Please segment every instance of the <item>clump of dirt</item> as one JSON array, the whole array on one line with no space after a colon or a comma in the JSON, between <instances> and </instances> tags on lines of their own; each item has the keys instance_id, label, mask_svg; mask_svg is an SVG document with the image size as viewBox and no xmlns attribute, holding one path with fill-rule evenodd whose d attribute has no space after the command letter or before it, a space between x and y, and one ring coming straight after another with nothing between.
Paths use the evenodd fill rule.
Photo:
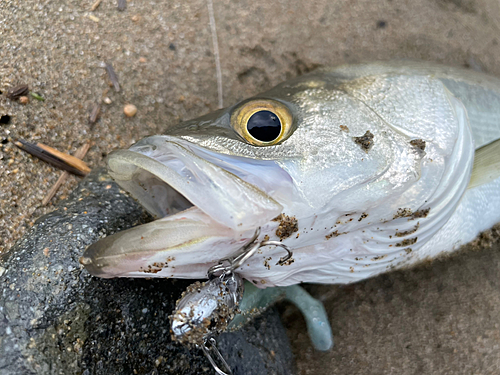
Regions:
<instances>
[{"instance_id":1,"label":"clump of dirt","mask_svg":"<svg viewBox=\"0 0 500 375\"><path fill-rule=\"evenodd\" d=\"M281 240L285 239L291 236L294 232L298 232L298 221L294 216L290 217L282 213L272 221L279 221L280 223L275 233Z\"/></svg>"},{"instance_id":2,"label":"clump of dirt","mask_svg":"<svg viewBox=\"0 0 500 375\"><path fill-rule=\"evenodd\" d=\"M418 221L416 225L413 229L405 231L396 232L395 235L397 237L403 237L410 234L415 233L418 229L420 225Z\"/></svg>"},{"instance_id":3,"label":"clump of dirt","mask_svg":"<svg viewBox=\"0 0 500 375\"><path fill-rule=\"evenodd\" d=\"M288 258L290 259L284 261L283 258L280 258L280 261L277 262L276 265L285 266L287 266L292 264L296 261L292 258Z\"/></svg>"},{"instance_id":4,"label":"clump of dirt","mask_svg":"<svg viewBox=\"0 0 500 375\"><path fill-rule=\"evenodd\" d=\"M387 255L382 255L380 256L375 256L375 257L370 260L372 261L377 261L383 259L387 257Z\"/></svg>"},{"instance_id":5,"label":"clump of dirt","mask_svg":"<svg viewBox=\"0 0 500 375\"><path fill-rule=\"evenodd\" d=\"M325 237L327 240L333 237L334 238L339 236L343 234L345 234L348 232L340 232L340 234L338 230L337 230L333 232L325 236Z\"/></svg>"},{"instance_id":6,"label":"clump of dirt","mask_svg":"<svg viewBox=\"0 0 500 375\"><path fill-rule=\"evenodd\" d=\"M410 140L410 144L415 147L422 151L424 151L426 146L426 142L424 140L420 139Z\"/></svg>"},{"instance_id":7,"label":"clump of dirt","mask_svg":"<svg viewBox=\"0 0 500 375\"><path fill-rule=\"evenodd\" d=\"M373 146L373 142L374 136L370 131L366 131L366 132L363 136L359 137L353 137L354 142L359 145L360 145L362 149L366 152L368 152L371 148Z\"/></svg>"},{"instance_id":8,"label":"clump of dirt","mask_svg":"<svg viewBox=\"0 0 500 375\"><path fill-rule=\"evenodd\" d=\"M426 218L428 215L430 211L430 208L426 208L426 209L419 210L414 213L413 214L411 218L412 219L422 218Z\"/></svg>"},{"instance_id":9,"label":"clump of dirt","mask_svg":"<svg viewBox=\"0 0 500 375\"><path fill-rule=\"evenodd\" d=\"M397 212L393 217L393 219L396 219L402 217L409 217L408 221L409 220L411 220L421 218L426 218L430 212L430 208L422 209L414 212L409 208L399 208Z\"/></svg>"},{"instance_id":10,"label":"clump of dirt","mask_svg":"<svg viewBox=\"0 0 500 375\"><path fill-rule=\"evenodd\" d=\"M418 237L416 237L414 238L406 239L401 242L396 244L395 246L400 247L411 245L417 242Z\"/></svg>"},{"instance_id":11,"label":"clump of dirt","mask_svg":"<svg viewBox=\"0 0 500 375\"><path fill-rule=\"evenodd\" d=\"M495 244L499 242L500 238L500 224L497 224L490 229L483 232L479 234L477 238L470 243L471 248L474 250L480 250L486 248L491 248Z\"/></svg>"},{"instance_id":12,"label":"clump of dirt","mask_svg":"<svg viewBox=\"0 0 500 375\"><path fill-rule=\"evenodd\" d=\"M358 220L359 222L363 220L364 218L368 217L368 214L366 213L362 213L359 219Z\"/></svg>"},{"instance_id":13,"label":"clump of dirt","mask_svg":"<svg viewBox=\"0 0 500 375\"><path fill-rule=\"evenodd\" d=\"M393 217L393 219L396 219L402 217L408 217L412 215L413 213L411 209L409 208L399 208L397 212Z\"/></svg>"}]
</instances>

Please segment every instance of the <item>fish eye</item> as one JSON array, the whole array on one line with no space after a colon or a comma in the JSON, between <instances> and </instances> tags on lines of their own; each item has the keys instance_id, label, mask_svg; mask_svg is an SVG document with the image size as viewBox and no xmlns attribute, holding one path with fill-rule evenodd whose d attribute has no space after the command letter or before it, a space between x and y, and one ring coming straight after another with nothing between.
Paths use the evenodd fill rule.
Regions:
<instances>
[{"instance_id":1,"label":"fish eye","mask_svg":"<svg viewBox=\"0 0 500 375\"><path fill-rule=\"evenodd\" d=\"M256 112L252 115L248 121L246 126L249 133L256 139L263 142L271 142L275 140L280 135L281 131L281 123L279 119L273 112L265 110Z\"/></svg>"},{"instance_id":2,"label":"fish eye","mask_svg":"<svg viewBox=\"0 0 500 375\"><path fill-rule=\"evenodd\" d=\"M283 104L274 100L266 100L258 99L247 102L236 108L231 117L231 123L233 128L249 143L256 146L268 146L277 144L285 139L290 134L290 130L292 126L292 116L289 109Z\"/></svg>"}]
</instances>

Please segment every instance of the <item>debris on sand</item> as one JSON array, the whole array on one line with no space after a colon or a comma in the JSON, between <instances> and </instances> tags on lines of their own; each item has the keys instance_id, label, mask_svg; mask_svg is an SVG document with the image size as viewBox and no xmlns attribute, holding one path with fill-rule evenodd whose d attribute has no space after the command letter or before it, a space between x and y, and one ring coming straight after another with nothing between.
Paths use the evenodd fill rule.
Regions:
<instances>
[{"instance_id":1,"label":"debris on sand","mask_svg":"<svg viewBox=\"0 0 500 375\"><path fill-rule=\"evenodd\" d=\"M47 205L55 195L59 188L62 186L69 176L69 172L63 171L59 178L49 191L48 193L42 201L43 206ZM83 159L88 151L90 147L90 142L87 141L76 151L74 156L79 159Z\"/></svg>"},{"instance_id":2,"label":"debris on sand","mask_svg":"<svg viewBox=\"0 0 500 375\"><path fill-rule=\"evenodd\" d=\"M6 97L11 100L16 100L23 96L24 96L28 95L29 91L29 86L25 84L22 84L8 90Z\"/></svg>"},{"instance_id":3,"label":"debris on sand","mask_svg":"<svg viewBox=\"0 0 500 375\"><path fill-rule=\"evenodd\" d=\"M30 96L31 96L35 99L39 101L45 101L45 98L44 98L40 95L36 93L32 92L30 92Z\"/></svg>"},{"instance_id":4,"label":"debris on sand","mask_svg":"<svg viewBox=\"0 0 500 375\"><path fill-rule=\"evenodd\" d=\"M19 148L44 161L53 165L58 168L79 176L84 176L90 172L90 169L86 163L76 157L70 155L59 151L49 146L39 143L34 144L21 139L18 139L13 143Z\"/></svg>"},{"instance_id":5,"label":"debris on sand","mask_svg":"<svg viewBox=\"0 0 500 375\"><path fill-rule=\"evenodd\" d=\"M89 122L91 125L95 124L100 114L101 104L99 103L94 103L94 105L92 107L92 109L89 118Z\"/></svg>"},{"instance_id":6,"label":"debris on sand","mask_svg":"<svg viewBox=\"0 0 500 375\"><path fill-rule=\"evenodd\" d=\"M105 69L111 82L112 82L113 86L114 87L116 92L120 92L120 86L117 75L112 66L110 63L106 63L105 65Z\"/></svg>"},{"instance_id":7,"label":"debris on sand","mask_svg":"<svg viewBox=\"0 0 500 375\"><path fill-rule=\"evenodd\" d=\"M127 0L118 0L117 10L118 9L120 11L124 11L127 7Z\"/></svg>"},{"instance_id":8,"label":"debris on sand","mask_svg":"<svg viewBox=\"0 0 500 375\"><path fill-rule=\"evenodd\" d=\"M128 117L134 117L137 112L137 108L135 105L131 104L128 104L124 106L124 114Z\"/></svg>"}]
</instances>

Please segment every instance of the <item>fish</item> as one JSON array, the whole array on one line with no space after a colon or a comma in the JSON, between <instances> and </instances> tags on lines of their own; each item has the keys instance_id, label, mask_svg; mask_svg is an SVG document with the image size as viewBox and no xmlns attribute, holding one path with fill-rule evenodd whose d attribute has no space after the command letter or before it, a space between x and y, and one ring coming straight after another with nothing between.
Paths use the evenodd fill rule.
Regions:
<instances>
[{"instance_id":1,"label":"fish","mask_svg":"<svg viewBox=\"0 0 500 375\"><path fill-rule=\"evenodd\" d=\"M141 203L156 220L103 238L86 249L81 262L91 274L104 278L123 277L206 278L208 269L242 248L260 227L260 240L280 241L293 251L293 258L284 264L278 264L284 251L278 247L263 247L234 272L258 288L283 287L302 283L349 284L396 269L406 268L457 250L500 221L500 79L482 73L424 62L391 61L355 64L321 69L283 83L263 93L207 115L169 127L164 134L147 137L127 149L112 152L107 159L109 173L119 185Z\"/></svg>"}]
</instances>

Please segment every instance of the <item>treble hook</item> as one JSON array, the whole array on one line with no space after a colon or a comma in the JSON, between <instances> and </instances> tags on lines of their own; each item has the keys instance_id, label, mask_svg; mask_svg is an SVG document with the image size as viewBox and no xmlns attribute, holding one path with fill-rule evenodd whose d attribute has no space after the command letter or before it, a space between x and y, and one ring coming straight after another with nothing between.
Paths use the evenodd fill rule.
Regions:
<instances>
[{"instance_id":1,"label":"treble hook","mask_svg":"<svg viewBox=\"0 0 500 375\"><path fill-rule=\"evenodd\" d=\"M293 252L284 244L278 241L262 241L260 244L259 249L260 247L269 246L276 246L284 248L287 252L288 253L285 257L281 257L279 261L275 264L282 266L286 264L292 257L293 256Z\"/></svg>"},{"instance_id":2,"label":"treble hook","mask_svg":"<svg viewBox=\"0 0 500 375\"><path fill-rule=\"evenodd\" d=\"M281 258L275 265L284 265L291 260L293 253L287 246L278 241L257 241L261 231L259 226L250 240L231 256L219 260L219 263L211 267L207 273L209 280L203 287L199 289L195 297L191 294L187 294L177 305L177 309L172 320L172 331L181 339L186 336L185 327L189 330L194 328L190 324L196 327L201 326L206 330L206 326L199 322L199 316L210 316L213 311L198 311L198 306L191 299L198 298L200 294L206 299L214 290L218 292L216 299L218 301L222 299L225 304L230 304L233 310L239 303L243 294L243 282L241 278L235 271L240 267L262 247L267 246L276 246L281 247L287 251L287 255ZM213 331L206 336L202 345L198 344L218 375L232 375L231 369L216 346L216 341L213 335ZM219 367L210 352L214 352L215 357L222 364L226 372ZM223 284L226 291L220 295L220 289ZM182 312L187 307L190 312ZM190 323L186 323L186 317Z\"/></svg>"},{"instance_id":3,"label":"treble hook","mask_svg":"<svg viewBox=\"0 0 500 375\"><path fill-rule=\"evenodd\" d=\"M209 337L204 343L201 348L205 356L206 356L213 367L217 374L222 375L233 375L232 371L230 367L222 355L219 351L216 346L216 341L213 337ZM219 368L215 361L210 354L210 351L213 351L218 359L223 365L223 366L227 372L225 372ZM211 345L209 348L207 344Z\"/></svg>"},{"instance_id":4,"label":"treble hook","mask_svg":"<svg viewBox=\"0 0 500 375\"><path fill-rule=\"evenodd\" d=\"M254 234L248 243L231 256L219 260L219 264L212 266L207 273L210 278L224 274L228 274L235 271L236 269L240 267L262 247L267 246L274 246L281 247L286 250L288 254L280 259L276 264L282 266L293 257L293 252L284 244L278 241L264 241L258 242L257 239L262 229L259 227ZM224 261L228 263L228 265L223 265Z\"/></svg>"}]
</instances>

